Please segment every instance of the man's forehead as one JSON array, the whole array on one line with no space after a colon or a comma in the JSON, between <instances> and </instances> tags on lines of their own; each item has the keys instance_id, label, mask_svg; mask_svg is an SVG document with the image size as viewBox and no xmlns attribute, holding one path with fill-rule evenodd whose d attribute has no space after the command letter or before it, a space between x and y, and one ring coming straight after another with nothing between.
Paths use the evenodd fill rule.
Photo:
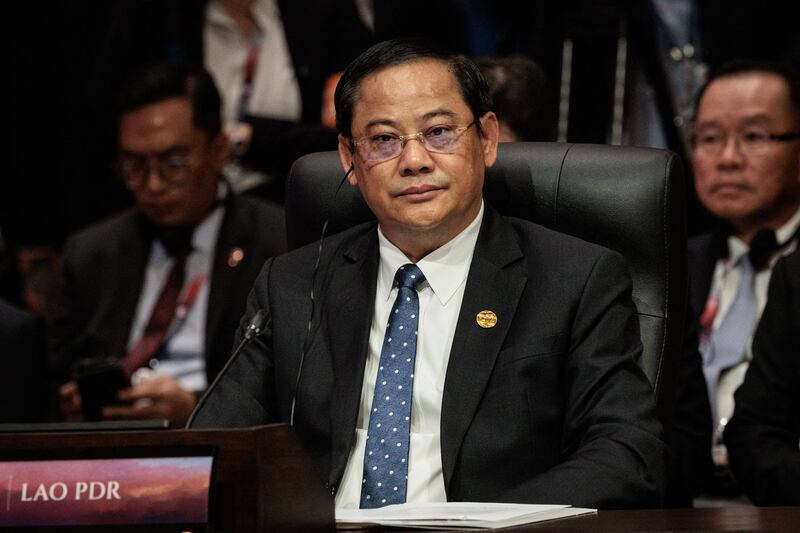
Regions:
<instances>
[{"instance_id":1,"label":"man's forehead","mask_svg":"<svg viewBox=\"0 0 800 533\"><path fill-rule=\"evenodd\" d=\"M429 79L440 76L445 77L455 82L455 77L447 61L435 58L415 58L406 61L381 67L368 74L360 81L360 85L364 85L379 78L392 77L401 77L411 74L419 74L422 78Z\"/></svg>"},{"instance_id":2,"label":"man's forehead","mask_svg":"<svg viewBox=\"0 0 800 533\"><path fill-rule=\"evenodd\" d=\"M754 126L769 126L774 122L778 115L775 113L766 113L755 111L751 112L743 111L739 109L733 109L729 112L703 113L699 114L696 124L696 128L714 128L723 127L730 124L741 127Z\"/></svg>"},{"instance_id":3,"label":"man's forehead","mask_svg":"<svg viewBox=\"0 0 800 533\"><path fill-rule=\"evenodd\" d=\"M121 119L123 122L137 119L155 126L159 126L163 125L168 121L182 120L188 118L191 123L192 116L192 105L188 98L175 96L155 101L126 111L122 115Z\"/></svg>"},{"instance_id":4,"label":"man's forehead","mask_svg":"<svg viewBox=\"0 0 800 533\"><path fill-rule=\"evenodd\" d=\"M420 59L386 67L367 76L361 81L354 107L353 120L371 124L383 121L390 121L399 114L413 114L414 118L423 121L439 115L452 116L469 111L469 107L463 96L456 78L446 62L433 59Z\"/></svg>"},{"instance_id":5,"label":"man's forehead","mask_svg":"<svg viewBox=\"0 0 800 533\"><path fill-rule=\"evenodd\" d=\"M710 83L699 104L698 115L698 122L726 117L752 121L765 120L769 121L787 115L791 116L795 112L790 99L788 84L781 76L769 72L749 71L719 78Z\"/></svg>"},{"instance_id":6,"label":"man's forehead","mask_svg":"<svg viewBox=\"0 0 800 533\"><path fill-rule=\"evenodd\" d=\"M131 149L141 145L145 147L157 144L170 144L190 142L193 138L205 134L193 124L191 103L185 98L170 98L148 104L139 108L133 109L123 114L120 121L120 142L124 149L129 144Z\"/></svg>"}]
</instances>

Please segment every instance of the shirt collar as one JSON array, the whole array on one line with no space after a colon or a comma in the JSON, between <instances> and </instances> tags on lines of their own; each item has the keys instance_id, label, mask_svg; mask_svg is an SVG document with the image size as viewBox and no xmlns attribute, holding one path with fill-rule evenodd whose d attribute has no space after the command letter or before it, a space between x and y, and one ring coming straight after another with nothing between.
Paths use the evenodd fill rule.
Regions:
<instances>
[{"instance_id":1,"label":"shirt collar","mask_svg":"<svg viewBox=\"0 0 800 533\"><path fill-rule=\"evenodd\" d=\"M484 213L484 204L482 200L479 212L473 221L461 232L447 243L427 255L416 263L425 276L426 281L421 287L429 286L443 306L447 303L467 277ZM377 290L378 297L388 301L394 284L394 277L399 267L410 262L404 253L387 239L379 227L378 232L380 259Z\"/></svg>"},{"instance_id":2,"label":"shirt collar","mask_svg":"<svg viewBox=\"0 0 800 533\"><path fill-rule=\"evenodd\" d=\"M800 226L800 207L788 221L775 231L775 237L778 245L782 246L786 244L792 237ZM729 256L728 260L731 265L737 264L740 258L749 251L749 246L736 236L730 236L728 240Z\"/></svg>"},{"instance_id":3,"label":"shirt collar","mask_svg":"<svg viewBox=\"0 0 800 533\"><path fill-rule=\"evenodd\" d=\"M800 208L798 208L794 215L782 226L775 231L776 239L779 245L785 244L795 233L800 225Z\"/></svg>"},{"instance_id":4,"label":"shirt collar","mask_svg":"<svg viewBox=\"0 0 800 533\"><path fill-rule=\"evenodd\" d=\"M222 205L218 205L197 227L194 232L192 238L192 242L193 250L206 254L212 253L221 222L224 209Z\"/></svg>"}]
</instances>

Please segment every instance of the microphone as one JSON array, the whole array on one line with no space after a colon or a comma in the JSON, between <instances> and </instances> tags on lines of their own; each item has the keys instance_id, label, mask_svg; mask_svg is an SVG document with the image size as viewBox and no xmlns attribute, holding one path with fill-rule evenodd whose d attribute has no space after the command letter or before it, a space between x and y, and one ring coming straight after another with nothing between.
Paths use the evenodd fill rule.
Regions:
<instances>
[{"instance_id":1,"label":"microphone","mask_svg":"<svg viewBox=\"0 0 800 533\"><path fill-rule=\"evenodd\" d=\"M245 347L261 333L266 325L271 319L270 313L260 308L253 317L245 330L243 338L219 373L200 399L191 414L184 428L189 430L198 413L205 403L222 378Z\"/></svg>"},{"instance_id":2,"label":"microphone","mask_svg":"<svg viewBox=\"0 0 800 533\"><path fill-rule=\"evenodd\" d=\"M294 428L296 401L301 379L305 356L308 351L313 318L316 304L314 289L319 268L323 249L323 244L330 218L327 215L322 227L318 247L318 253L312 274L310 295L310 304L311 310L307 326L305 339L303 343L291 401L290 416L289 424ZM354 163L351 161L348 169L338 184L331 201L332 204L347 178L354 170Z\"/></svg>"}]
</instances>

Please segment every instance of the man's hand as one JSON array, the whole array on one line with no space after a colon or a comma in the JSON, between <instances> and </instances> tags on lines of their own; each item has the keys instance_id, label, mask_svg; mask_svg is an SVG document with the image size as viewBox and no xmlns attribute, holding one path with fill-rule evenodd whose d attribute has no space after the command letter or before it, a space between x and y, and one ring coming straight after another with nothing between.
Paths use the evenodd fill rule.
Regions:
<instances>
[{"instance_id":1,"label":"man's hand","mask_svg":"<svg viewBox=\"0 0 800 533\"><path fill-rule=\"evenodd\" d=\"M130 405L112 405L104 407L102 411L103 419L114 420L167 419L176 427L182 427L187 420L196 404L197 400L193 393L180 387L174 379L165 375L155 375L155 376L143 378L141 382L133 387L121 390L118 395L118 399L123 402L130 403Z\"/></svg>"},{"instance_id":2,"label":"man's hand","mask_svg":"<svg viewBox=\"0 0 800 533\"><path fill-rule=\"evenodd\" d=\"M85 420L82 407L82 402L76 381L70 381L60 386L59 391L59 403L61 412L67 422L81 422Z\"/></svg>"}]
</instances>

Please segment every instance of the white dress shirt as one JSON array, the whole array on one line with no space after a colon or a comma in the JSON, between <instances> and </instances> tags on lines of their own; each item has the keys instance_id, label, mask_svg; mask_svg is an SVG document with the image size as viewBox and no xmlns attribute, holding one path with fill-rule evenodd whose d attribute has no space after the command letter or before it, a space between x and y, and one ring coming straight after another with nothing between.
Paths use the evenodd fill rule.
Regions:
<instances>
[{"instance_id":1,"label":"white dress shirt","mask_svg":"<svg viewBox=\"0 0 800 533\"><path fill-rule=\"evenodd\" d=\"M251 9L251 16L258 30L262 35L261 47L246 110L249 114L292 121L300 121L302 109L300 90L286 39L282 21L276 0L254 0ZM219 1L212 1L207 5L204 32L205 64L222 96L224 123L235 123L240 121L240 102L244 85L245 64L251 47L251 42L243 38L238 26Z\"/></svg>"},{"instance_id":2,"label":"white dress shirt","mask_svg":"<svg viewBox=\"0 0 800 533\"><path fill-rule=\"evenodd\" d=\"M416 263L427 279L419 287L419 323L413 385L408 470L407 502L445 502L446 498L442 469L440 438L441 407L445 378L451 347L464 293L466 282L484 211L483 203L474 221L457 236ZM386 325L397 294L394 279L399 267L411 261L378 230L380 259L375 302L359 410L356 426L356 441L349 458L336 498L336 508L359 508L363 473L364 456L369 417Z\"/></svg>"},{"instance_id":3,"label":"white dress shirt","mask_svg":"<svg viewBox=\"0 0 800 533\"><path fill-rule=\"evenodd\" d=\"M193 304L181 325L167 340L165 350L168 357L151 361L150 370L172 376L182 388L191 391L203 391L207 385L205 370L205 335L210 279L215 248L224 211L223 206L218 206L197 226L192 237L192 251L187 258L185 280L179 302L194 280L202 280L202 285ZM129 350L141 337L174 262L158 239L154 240L145 270L144 280L127 346Z\"/></svg>"},{"instance_id":4,"label":"white dress shirt","mask_svg":"<svg viewBox=\"0 0 800 533\"><path fill-rule=\"evenodd\" d=\"M742 383L752 355L752 336L766 304L768 288L773 266L781 257L790 253L797 247L794 243L777 252L771 257L768 266L755 274L755 290L757 310L756 321L747 343L746 356L745 360L721 374L717 391L717 411L719 420L713 422L717 425L721 420L723 427L733 414L734 407L733 394ZM717 294L719 307L712 326L715 330L721 323L736 296L741 278L741 268L738 264L740 258L749 251L749 246L735 236L730 236L728 240L729 253L727 258L722 258L717 262L712 280L711 295ZM788 221L775 232L777 243L783 243L790 239L800 225L800 209Z\"/></svg>"}]
</instances>

